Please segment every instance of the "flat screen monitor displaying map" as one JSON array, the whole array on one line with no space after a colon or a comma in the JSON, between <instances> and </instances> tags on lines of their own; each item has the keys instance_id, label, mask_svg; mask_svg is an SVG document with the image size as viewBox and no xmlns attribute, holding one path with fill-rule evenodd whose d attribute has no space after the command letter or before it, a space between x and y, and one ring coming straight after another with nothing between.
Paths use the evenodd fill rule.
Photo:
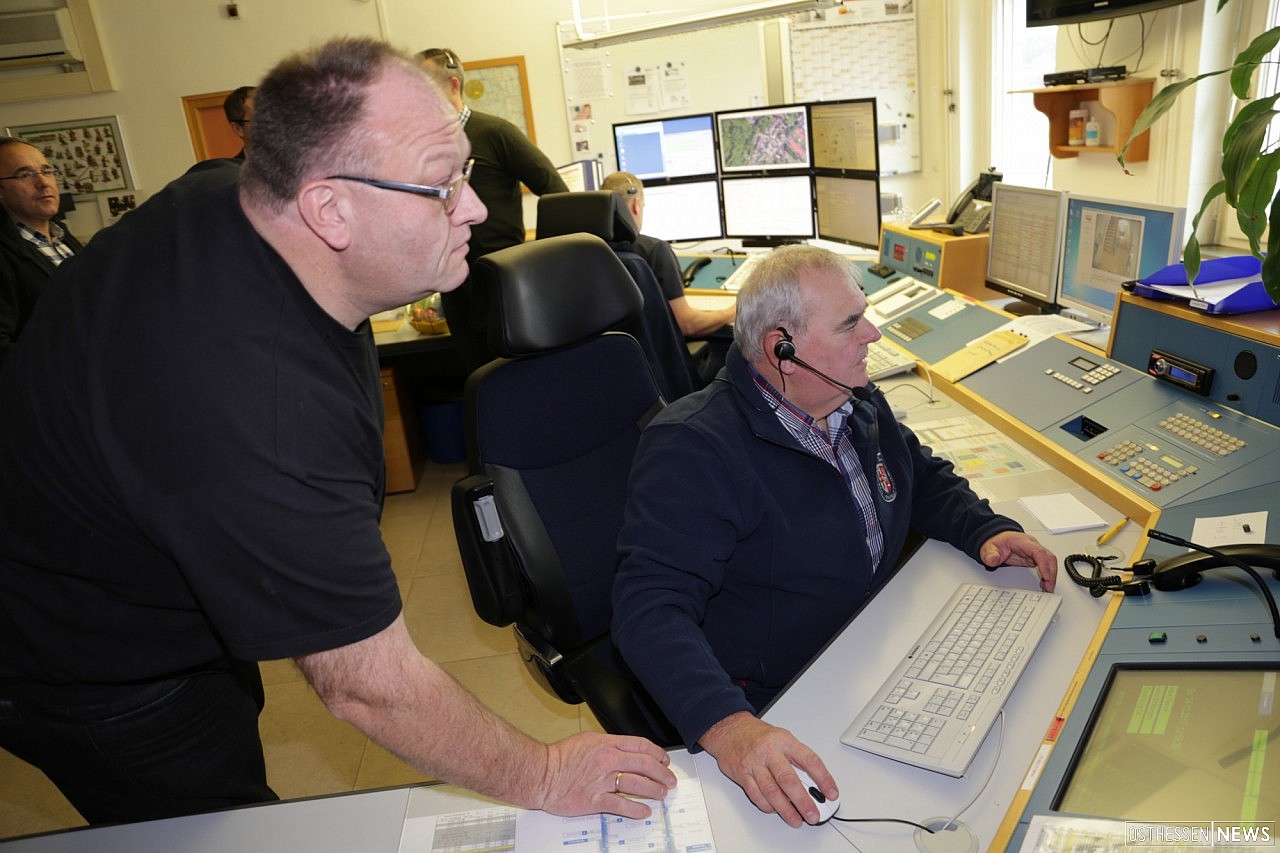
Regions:
<instances>
[{"instance_id":1,"label":"flat screen monitor displaying map","mask_svg":"<svg viewBox=\"0 0 1280 853\"><path fill-rule=\"evenodd\" d=\"M666 183L644 187L644 234L669 241L695 241L722 237L721 207L718 181L713 179Z\"/></svg>"},{"instance_id":2,"label":"flat screen monitor displaying map","mask_svg":"<svg viewBox=\"0 0 1280 853\"><path fill-rule=\"evenodd\" d=\"M712 175L716 174L716 157L712 113L615 124L613 128L618 169L630 172L642 180L662 179Z\"/></svg>"},{"instance_id":3,"label":"flat screen monitor displaying map","mask_svg":"<svg viewBox=\"0 0 1280 853\"><path fill-rule=\"evenodd\" d=\"M800 241L814 236L813 197L809 175L771 175L755 177L724 177L721 182L725 237L742 239L744 245L773 245Z\"/></svg>"},{"instance_id":4,"label":"flat screen monitor displaying map","mask_svg":"<svg viewBox=\"0 0 1280 853\"><path fill-rule=\"evenodd\" d=\"M1181 254L1185 208L1179 208L1069 195L1058 302L1062 312L1098 326L1110 326L1118 295L1124 282L1139 279L1178 261Z\"/></svg>"},{"instance_id":5,"label":"flat screen monitor displaying map","mask_svg":"<svg viewBox=\"0 0 1280 853\"><path fill-rule=\"evenodd\" d=\"M1280 707L1277 694L1280 665L1274 661L1251 663L1217 662L1213 664L1117 664L1112 668L1051 806L1058 811L1123 820L1177 824L1212 820L1232 825L1276 818L1280 811Z\"/></svg>"},{"instance_id":6,"label":"flat screen monitor displaying map","mask_svg":"<svg viewBox=\"0 0 1280 853\"><path fill-rule=\"evenodd\" d=\"M803 104L715 113L719 150L720 170L723 174L807 169L812 165L807 111Z\"/></svg>"},{"instance_id":7,"label":"flat screen monitor displaying map","mask_svg":"<svg viewBox=\"0 0 1280 853\"><path fill-rule=\"evenodd\" d=\"M1067 195L1065 191L1025 187L998 182L992 185L992 212L986 283L988 287L1026 302L1035 307L1025 312L1056 310L1063 238L1065 232Z\"/></svg>"},{"instance_id":8,"label":"flat screen monitor displaying map","mask_svg":"<svg viewBox=\"0 0 1280 853\"><path fill-rule=\"evenodd\" d=\"M879 167L876 102L874 98L809 103L813 167L817 170L853 171L879 173Z\"/></svg>"}]
</instances>

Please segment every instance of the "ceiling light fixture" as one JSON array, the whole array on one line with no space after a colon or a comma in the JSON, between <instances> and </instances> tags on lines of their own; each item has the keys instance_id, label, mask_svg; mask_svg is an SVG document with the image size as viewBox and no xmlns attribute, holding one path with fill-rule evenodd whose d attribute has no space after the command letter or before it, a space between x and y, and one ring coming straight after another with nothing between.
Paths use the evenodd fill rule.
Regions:
<instances>
[{"instance_id":1,"label":"ceiling light fixture","mask_svg":"<svg viewBox=\"0 0 1280 853\"><path fill-rule=\"evenodd\" d=\"M820 11L838 5L839 0L781 0L781 2L768 2L703 13L662 23L596 35L584 34L579 38L563 43L565 48L583 49L609 47L614 45L695 31L707 28L784 16L799 13Z\"/></svg>"}]
</instances>

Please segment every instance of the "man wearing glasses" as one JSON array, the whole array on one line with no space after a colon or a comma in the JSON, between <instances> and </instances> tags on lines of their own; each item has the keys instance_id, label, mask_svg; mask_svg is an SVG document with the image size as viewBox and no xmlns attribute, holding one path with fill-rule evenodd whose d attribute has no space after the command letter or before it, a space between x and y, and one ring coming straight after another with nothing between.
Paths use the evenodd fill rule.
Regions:
<instances>
[{"instance_id":1,"label":"man wearing glasses","mask_svg":"<svg viewBox=\"0 0 1280 853\"><path fill-rule=\"evenodd\" d=\"M643 818L651 809L630 797L662 797L675 782L663 750L643 739L581 733L549 745L534 741L495 715L417 649L404 624L400 593L378 525L385 485L379 370L368 316L458 286L467 275L467 238L486 211L467 183L469 148L456 112L411 58L373 39L339 39L280 62L256 88L253 148L243 167L227 165L187 174L101 234L52 280L0 384L0 746L42 769L90 823L151 819L272 799L256 723L264 695L256 661L291 657L326 706L420 771L521 806L567 815L604 812Z\"/></svg>"},{"instance_id":2,"label":"man wearing glasses","mask_svg":"<svg viewBox=\"0 0 1280 853\"><path fill-rule=\"evenodd\" d=\"M0 367L4 363L23 328L46 282L61 262L81 249L81 245L64 227L54 220L59 208L59 173L37 148L20 139L0 136Z\"/></svg>"}]
</instances>

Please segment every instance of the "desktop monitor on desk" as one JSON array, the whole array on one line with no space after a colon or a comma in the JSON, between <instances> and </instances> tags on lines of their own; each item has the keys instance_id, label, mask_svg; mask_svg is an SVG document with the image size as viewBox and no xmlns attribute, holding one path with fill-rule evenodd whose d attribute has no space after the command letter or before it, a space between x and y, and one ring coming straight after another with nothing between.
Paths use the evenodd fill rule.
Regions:
<instances>
[{"instance_id":1,"label":"desktop monitor on desk","mask_svg":"<svg viewBox=\"0 0 1280 853\"><path fill-rule=\"evenodd\" d=\"M1109 328L1122 283L1143 277L1180 260L1185 209L1072 195L1068 197L1058 303L1063 313L1102 328Z\"/></svg>"},{"instance_id":2,"label":"desktop monitor on desk","mask_svg":"<svg viewBox=\"0 0 1280 853\"><path fill-rule=\"evenodd\" d=\"M1030 310L1013 310L1012 313L1040 313L1056 311L1063 241L1066 225L1067 195L1065 191L1017 186L1000 182L992 185L992 212L986 280L986 287L1029 304Z\"/></svg>"},{"instance_id":3,"label":"desktop monitor on desk","mask_svg":"<svg viewBox=\"0 0 1280 853\"><path fill-rule=\"evenodd\" d=\"M723 236L719 184L715 179L645 184L643 228L645 234L672 242L718 239Z\"/></svg>"},{"instance_id":4,"label":"desktop monitor on desk","mask_svg":"<svg viewBox=\"0 0 1280 853\"><path fill-rule=\"evenodd\" d=\"M881 217L878 178L872 173L866 177L836 176L819 174L814 177L817 229L817 236L832 241L874 249L879 248Z\"/></svg>"},{"instance_id":5,"label":"desktop monitor on desk","mask_svg":"<svg viewBox=\"0 0 1280 853\"><path fill-rule=\"evenodd\" d=\"M839 173L853 171L879 174L879 150L878 145L876 101L873 97L825 102L815 102L808 105L810 117L813 167L817 170L833 170Z\"/></svg>"},{"instance_id":6,"label":"desktop monitor on desk","mask_svg":"<svg viewBox=\"0 0 1280 853\"><path fill-rule=\"evenodd\" d=\"M716 175L716 151L712 113L679 117L613 124L618 169L632 173L643 181Z\"/></svg>"},{"instance_id":7,"label":"desktop monitor on desk","mask_svg":"<svg viewBox=\"0 0 1280 853\"><path fill-rule=\"evenodd\" d=\"M725 237L742 239L743 246L768 246L798 242L815 237L812 182L808 174L721 178L721 187Z\"/></svg>"}]
</instances>

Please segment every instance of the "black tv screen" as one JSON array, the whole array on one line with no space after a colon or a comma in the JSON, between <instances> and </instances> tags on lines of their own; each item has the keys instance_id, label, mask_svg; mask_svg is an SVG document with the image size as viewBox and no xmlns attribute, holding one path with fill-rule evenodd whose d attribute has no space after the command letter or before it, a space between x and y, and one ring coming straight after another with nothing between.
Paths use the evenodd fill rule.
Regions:
<instances>
[{"instance_id":1,"label":"black tv screen","mask_svg":"<svg viewBox=\"0 0 1280 853\"><path fill-rule=\"evenodd\" d=\"M1026 0L1026 23L1028 27L1057 25L1092 21L1148 12L1185 3L1190 0Z\"/></svg>"}]
</instances>

